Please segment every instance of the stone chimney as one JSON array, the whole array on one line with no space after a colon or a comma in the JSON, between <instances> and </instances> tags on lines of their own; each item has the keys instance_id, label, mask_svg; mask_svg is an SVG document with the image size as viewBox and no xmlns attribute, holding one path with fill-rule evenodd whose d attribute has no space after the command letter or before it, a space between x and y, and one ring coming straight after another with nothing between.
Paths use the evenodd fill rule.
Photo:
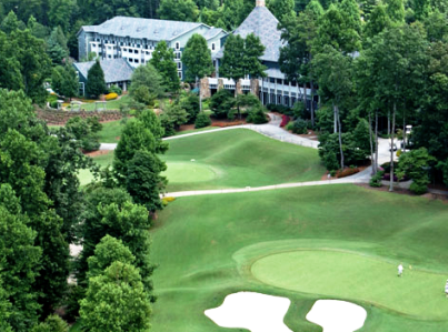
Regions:
<instances>
[{"instance_id":1,"label":"stone chimney","mask_svg":"<svg viewBox=\"0 0 448 332\"><path fill-rule=\"evenodd\" d=\"M266 5L265 0L256 0L256 7L266 7Z\"/></svg>"}]
</instances>

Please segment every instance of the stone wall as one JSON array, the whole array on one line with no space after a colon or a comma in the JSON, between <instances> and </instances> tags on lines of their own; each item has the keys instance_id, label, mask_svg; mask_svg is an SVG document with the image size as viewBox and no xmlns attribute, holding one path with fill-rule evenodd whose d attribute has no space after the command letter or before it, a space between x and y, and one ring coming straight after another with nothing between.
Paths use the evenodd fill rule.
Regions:
<instances>
[{"instance_id":1,"label":"stone wall","mask_svg":"<svg viewBox=\"0 0 448 332\"><path fill-rule=\"evenodd\" d=\"M202 99L206 99L211 97L211 93L210 89L209 80L208 78L204 78L200 80L200 91L201 97Z\"/></svg>"},{"instance_id":2,"label":"stone wall","mask_svg":"<svg viewBox=\"0 0 448 332\"><path fill-rule=\"evenodd\" d=\"M253 94L257 97L259 97L260 90L259 81L258 79L251 79L250 84L250 90L252 94Z\"/></svg>"},{"instance_id":3,"label":"stone wall","mask_svg":"<svg viewBox=\"0 0 448 332\"><path fill-rule=\"evenodd\" d=\"M42 120L43 120L49 124L65 124L70 118L78 116L85 119L91 117L97 117L100 122L112 121L117 120L121 120L123 116L120 111L81 111L77 112L73 111L67 111L44 109L36 109L37 117Z\"/></svg>"}]
</instances>

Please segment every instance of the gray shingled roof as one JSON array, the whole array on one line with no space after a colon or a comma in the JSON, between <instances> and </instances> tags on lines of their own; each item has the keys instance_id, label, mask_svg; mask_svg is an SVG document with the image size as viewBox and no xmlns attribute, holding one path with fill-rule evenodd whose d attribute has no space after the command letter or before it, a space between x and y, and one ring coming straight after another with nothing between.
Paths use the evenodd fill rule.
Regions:
<instances>
[{"instance_id":1,"label":"gray shingled roof","mask_svg":"<svg viewBox=\"0 0 448 332\"><path fill-rule=\"evenodd\" d=\"M203 37L207 40L209 40L217 36L219 33L224 32L226 32L223 29L217 28L212 27L212 28L203 34Z\"/></svg>"},{"instance_id":2,"label":"gray shingled roof","mask_svg":"<svg viewBox=\"0 0 448 332\"><path fill-rule=\"evenodd\" d=\"M140 39L146 39L156 41L164 40L169 41L203 24L201 23L185 22L161 20L117 16L97 26L85 26L81 28L87 32L95 32L106 35L114 35L120 37L128 37Z\"/></svg>"},{"instance_id":3,"label":"gray shingled roof","mask_svg":"<svg viewBox=\"0 0 448 332\"><path fill-rule=\"evenodd\" d=\"M281 32L278 28L278 24L279 22L274 15L270 12L268 8L259 6L261 7L255 7L246 20L232 33L238 35L244 38L251 33L259 37L266 49L264 54L260 59L266 61L278 62L280 54L280 48L286 45L281 39ZM223 54L223 49L221 49L216 56L216 58L222 58Z\"/></svg>"},{"instance_id":4,"label":"gray shingled roof","mask_svg":"<svg viewBox=\"0 0 448 332\"><path fill-rule=\"evenodd\" d=\"M101 60L100 65L103 70L105 78L105 83L114 83L124 81L130 81L133 73L133 69L125 59L119 58L120 59ZM87 80L88 72L95 62L96 61L90 61L88 62L81 62L73 64L82 76L84 76Z\"/></svg>"}]
</instances>

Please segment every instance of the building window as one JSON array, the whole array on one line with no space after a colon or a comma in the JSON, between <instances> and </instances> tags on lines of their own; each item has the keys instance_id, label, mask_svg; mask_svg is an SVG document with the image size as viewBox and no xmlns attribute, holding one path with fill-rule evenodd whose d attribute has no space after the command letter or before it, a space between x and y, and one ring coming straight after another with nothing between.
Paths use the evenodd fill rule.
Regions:
<instances>
[{"instance_id":1,"label":"building window","mask_svg":"<svg viewBox=\"0 0 448 332\"><path fill-rule=\"evenodd\" d=\"M134 60L135 63L139 63L139 60L137 59Z\"/></svg>"},{"instance_id":2,"label":"building window","mask_svg":"<svg viewBox=\"0 0 448 332\"><path fill-rule=\"evenodd\" d=\"M134 50L135 55L136 54L139 54L139 51L138 50Z\"/></svg>"},{"instance_id":3,"label":"building window","mask_svg":"<svg viewBox=\"0 0 448 332\"><path fill-rule=\"evenodd\" d=\"M181 60L182 52L175 52L175 59L177 60Z\"/></svg>"},{"instance_id":4,"label":"building window","mask_svg":"<svg viewBox=\"0 0 448 332\"><path fill-rule=\"evenodd\" d=\"M180 62L177 63L178 70L182 70L182 63Z\"/></svg>"},{"instance_id":5,"label":"building window","mask_svg":"<svg viewBox=\"0 0 448 332\"><path fill-rule=\"evenodd\" d=\"M112 58L111 55L108 55L108 58L111 59Z\"/></svg>"},{"instance_id":6,"label":"building window","mask_svg":"<svg viewBox=\"0 0 448 332\"><path fill-rule=\"evenodd\" d=\"M175 47L176 50L180 50L180 43L178 42L176 42Z\"/></svg>"},{"instance_id":7,"label":"building window","mask_svg":"<svg viewBox=\"0 0 448 332\"><path fill-rule=\"evenodd\" d=\"M182 80L182 72L178 72L178 75L181 80Z\"/></svg>"},{"instance_id":8,"label":"building window","mask_svg":"<svg viewBox=\"0 0 448 332\"><path fill-rule=\"evenodd\" d=\"M212 43L211 46L212 51L215 51L216 47L215 43Z\"/></svg>"},{"instance_id":9,"label":"building window","mask_svg":"<svg viewBox=\"0 0 448 332\"><path fill-rule=\"evenodd\" d=\"M128 62L133 62L133 59L131 58L127 59L130 61Z\"/></svg>"}]
</instances>

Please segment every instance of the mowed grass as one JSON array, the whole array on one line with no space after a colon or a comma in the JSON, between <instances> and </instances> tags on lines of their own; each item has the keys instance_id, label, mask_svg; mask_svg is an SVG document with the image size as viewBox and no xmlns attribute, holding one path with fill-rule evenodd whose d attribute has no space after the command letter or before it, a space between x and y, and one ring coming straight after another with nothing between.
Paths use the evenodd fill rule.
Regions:
<instances>
[{"instance_id":1,"label":"mowed grass","mask_svg":"<svg viewBox=\"0 0 448 332\"><path fill-rule=\"evenodd\" d=\"M360 331L413 332L440 332L448 330L448 315L437 320L425 299L435 297L442 310L447 310L448 303L442 291L448 274L448 242L445 237L448 232L448 206L438 201L370 190L353 185L332 185L259 192L178 198L160 213L152 229L152 242L151 261L158 266L153 277L158 300L153 306L152 329L159 332L185 331L200 332L222 332L229 331L216 325L204 315L204 310L219 306L227 295L240 291L251 291L287 297L293 302L284 322L294 331L320 332L322 328L306 321L306 315L316 300L322 298L346 299L364 306L368 313L365 325ZM378 268L356 260L348 261L343 255L333 262L334 257L311 257L304 268L310 270L312 259L319 266L337 267L337 282L342 288L341 293L317 294L322 289L288 289L262 282L252 275L251 266L260 259L270 255L304 249L319 250L347 251L382 261ZM416 301L413 294L406 295L406 288L411 292L416 289L413 274L408 274L408 265L412 265L414 271L429 270L428 278L416 271L417 282L429 294L421 301ZM285 262L263 268L273 273L294 269L301 277L300 262L288 258ZM402 302L403 308L374 304L373 292L383 292L390 301ZM369 278L382 275L377 289L368 289L364 286ZM359 277L352 278L343 271L343 267L355 268L360 263ZM406 269L403 278L398 280L395 267L403 261ZM351 287L363 293L351 299L344 293ZM433 273L440 273L445 278L434 280ZM387 285L387 279L394 280L392 285ZM332 282L328 288L337 287ZM394 287L399 282L404 284Z\"/></svg>"},{"instance_id":2,"label":"mowed grass","mask_svg":"<svg viewBox=\"0 0 448 332\"><path fill-rule=\"evenodd\" d=\"M116 120L118 121L114 121L103 123L102 124L102 129L98 134L98 138L99 142L104 143L116 143L119 141L122 129L124 128L125 122L121 120Z\"/></svg>"},{"instance_id":3,"label":"mowed grass","mask_svg":"<svg viewBox=\"0 0 448 332\"><path fill-rule=\"evenodd\" d=\"M106 102L106 106L107 110L119 110L121 105L129 102L131 98L127 95L123 95L120 99L108 101ZM92 103L82 103L81 108L87 111L94 111L95 109L95 104L94 102ZM99 107L103 107L103 104L100 104Z\"/></svg>"},{"instance_id":4,"label":"mowed grass","mask_svg":"<svg viewBox=\"0 0 448 332\"><path fill-rule=\"evenodd\" d=\"M448 319L448 305L443 286L446 281L446 274L434 273L415 269L406 265L405 273L399 278L397 274L397 262L392 263L384 260L357 254L338 251L321 250L315 251L302 250L293 252L274 254L263 258L255 262L251 268L251 272L258 280L271 285L295 291L369 302L409 315L418 316L435 319Z\"/></svg>"},{"instance_id":5,"label":"mowed grass","mask_svg":"<svg viewBox=\"0 0 448 332\"><path fill-rule=\"evenodd\" d=\"M101 167L99 168L104 168L112 165L113 159L114 154L113 151L108 152L108 153L94 157L94 161ZM90 170L84 169L79 171L78 177L80 181L81 186L83 186L93 181L94 177Z\"/></svg>"},{"instance_id":6,"label":"mowed grass","mask_svg":"<svg viewBox=\"0 0 448 332\"><path fill-rule=\"evenodd\" d=\"M224 131L213 132L169 141L170 147L169 152L160 157L167 162L168 168L166 175L169 181L168 192L191 190L251 187L286 183L319 180L325 171L320 163L317 150L302 147L274 140L247 129L236 129ZM203 176L198 170L199 168L207 175Z\"/></svg>"}]
</instances>

